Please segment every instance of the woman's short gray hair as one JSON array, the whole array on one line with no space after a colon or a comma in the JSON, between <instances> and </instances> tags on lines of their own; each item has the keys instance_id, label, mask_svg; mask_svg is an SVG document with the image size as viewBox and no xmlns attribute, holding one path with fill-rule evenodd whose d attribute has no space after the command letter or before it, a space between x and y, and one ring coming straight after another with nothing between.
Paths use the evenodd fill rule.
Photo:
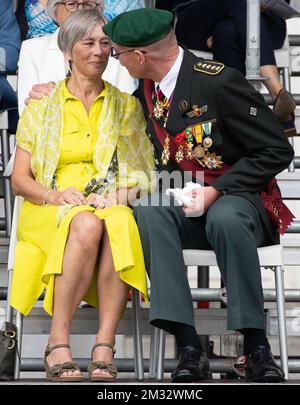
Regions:
<instances>
[{"instance_id":1,"label":"woman's short gray hair","mask_svg":"<svg viewBox=\"0 0 300 405\"><path fill-rule=\"evenodd\" d=\"M96 10L86 10L82 9L74 12L67 18L60 28L58 36L58 45L61 51L71 54L73 48L76 43L89 36L92 32L97 24L104 25L109 21Z\"/></svg>"},{"instance_id":2,"label":"woman's short gray hair","mask_svg":"<svg viewBox=\"0 0 300 405\"><path fill-rule=\"evenodd\" d=\"M56 13L56 9L59 4L67 2L71 0L48 0L48 1L45 7L45 10L48 15L53 21L57 22ZM94 1L98 3L100 3L100 9L97 9L102 13L103 13L104 7L104 0L91 0L89 1Z\"/></svg>"}]
</instances>

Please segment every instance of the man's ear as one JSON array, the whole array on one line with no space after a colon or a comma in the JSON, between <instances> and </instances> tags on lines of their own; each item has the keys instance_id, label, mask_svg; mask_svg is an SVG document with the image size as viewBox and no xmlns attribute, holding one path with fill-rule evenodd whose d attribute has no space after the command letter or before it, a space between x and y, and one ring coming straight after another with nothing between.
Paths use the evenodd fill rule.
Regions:
<instances>
[{"instance_id":1,"label":"man's ear","mask_svg":"<svg viewBox=\"0 0 300 405\"><path fill-rule=\"evenodd\" d=\"M145 53L137 49L136 51L135 49L135 52L137 56L138 60L140 64L145 64Z\"/></svg>"}]
</instances>

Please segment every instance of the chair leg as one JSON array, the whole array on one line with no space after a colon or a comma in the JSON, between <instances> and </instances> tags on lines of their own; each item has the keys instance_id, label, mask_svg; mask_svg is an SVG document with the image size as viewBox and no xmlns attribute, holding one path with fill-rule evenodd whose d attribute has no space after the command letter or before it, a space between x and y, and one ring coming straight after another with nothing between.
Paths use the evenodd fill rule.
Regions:
<instances>
[{"instance_id":1,"label":"chair leg","mask_svg":"<svg viewBox=\"0 0 300 405\"><path fill-rule=\"evenodd\" d=\"M15 322L17 329L17 354L15 359L14 378L16 380L20 379L20 375L21 353L22 347L23 325L23 315L19 312L17 310L16 315L16 322ZM13 309L10 305L10 299L12 280L12 270L8 270L8 288L6 306L6 322L8 322L13 323L14 319L13 318Z\"/></svg>"},{"instance_id":2,"label":"chair leg","mask_svg":"<svg viewBox=\"0 0 300 405\"><path fill-rule=\"evenodd\" d=\"M142 338L141 334L140 325L140 300L139 293L136 289L132 288L132 310L133 316L134 332L133 336L134 340L135 371L135 375L137 380L144 380L143 355Z\"/></svg>"},{"instance_id":3,"label":"chair leg","mask_svg":"<svg viewBox=\"0 0 300 405\"><path fill-rule=\"evenodd\" d=\"M8 273L8 287L6 303L6 322L8 322L12 323L13 321L13 309L10 305L11 286L12 284L12 270L9 270Z\"/></svg>"},{"instance_id":4,"label":"chair leg","mask_svg":"<svg viewBox=\"0 0 300 405\"><path fill-rule=\"evenodd\" d=\"M285 375L285 379L288 380L288 363L287 340L286 325L285 308L284 285L284 278L283 276L284 268L280 266L275 266L275 274L276 296L277 305L278 323L278 328L280 349L280 353L281 365L283 369Z\"/></svg>"},{"instance_id":5,"label":"chair leg","mask_svg":"<svg viewBox=\"0 0 300 405\"><path fill-rule=\"evenodd\" d=\"M19 380L20 378L21 355L22 350L22 346L23 326L23 315L19 312L17 310L16 317L17 337L17 354L15 363L14 378L15 380Z\"/></svg>"},{"instance_id":6,"label":"chair leg","mask_svg":"<svg viewBox=\"0 0 300 405\"><path fill-rule=\"evenodd\" d=\"M165 347L165 342L166 334L161 328L159 331L159 338L158 349L157 368L157 380L163 380L164 372L164 367Z\"/></svg>"},{"instance_id":7,"label":"chair leg","mask_svg":"<svg viewBox=\"0 0 300 405\"><path fill-rule=\"evenodd\" d=\"M156 377L157 368L158 348L159 339L158 332L159 334L159 329L153 326L151 328L150 348L149 361L149 379L155 379Z\"/></svg>"}]
</instances>

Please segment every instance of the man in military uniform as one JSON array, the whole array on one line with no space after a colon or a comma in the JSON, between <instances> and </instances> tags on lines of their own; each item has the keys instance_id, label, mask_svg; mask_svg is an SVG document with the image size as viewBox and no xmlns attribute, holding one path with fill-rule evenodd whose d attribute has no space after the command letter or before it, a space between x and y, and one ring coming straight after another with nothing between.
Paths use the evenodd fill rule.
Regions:
<instances>
[{"instance_id":1,"label":"man in military uniform","mask_svg":"<svg viewBox=\"0 0 300 405\"><path fill-rule=\"evenodd\" d=\"M228 304L228 328L240 331L244 336L244 349L248 359L246 373L249 380L265 382L278 382L284 380L284 374L274 361L265 332L261 276L257 248L278 241L279 231L283 233L293 216L282 202L274 177L288 166L293 157L293 151L272 111L265 104L262 96L253 89L239 72L220 63L200 59L178 45L172 27L172 14L165 10L143 9L119 15L103 28L113 43L112 56L117 57L133 77L142 78L138 95L144 107L148 123L147 130L155 148L159 170L191 172L195 180L204 174L204 186L191 193L194 198L191 207L167 206L137 206L135 211L144 251L146 264L151 280L151 323L175 335L179 351L179 362L172 374L172 382L190 382L208 378L208 362L200 343L194 325L193 306L181 248L211 249L215 251L222 276L227 288ZM201 216L194 217L201 209L205 213Z\"/></svg>"}]
</instances>

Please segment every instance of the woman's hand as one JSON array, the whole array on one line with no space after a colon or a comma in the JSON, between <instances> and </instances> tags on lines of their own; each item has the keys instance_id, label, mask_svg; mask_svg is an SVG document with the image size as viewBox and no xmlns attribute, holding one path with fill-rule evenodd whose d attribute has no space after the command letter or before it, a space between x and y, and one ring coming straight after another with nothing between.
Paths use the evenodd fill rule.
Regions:
<instances>
[{"instance_id":1,"label":"woman's hand","mask_svg":"<svg viewBox=\"0 0 300 405\"><path fill-rule=\"evenodd\" d=\"M71 187L61 192L54 190L48 193L46 203L54 205L83 205L87 204L87 202L85 198L81 192L75 188Z\"/></svg>"},{"instance_id":2,"label":"woman's hand","mask_svg":"<svg viewBox=\"0 0 300 405\"><path fill-rule=\"evenodd\" d=\"M89 205L97 209L101 209L110 206L110 203L106 196L107 195L99 195L95 193L91 193L88 197L86 201L87 203L87 205Z\"/></svg>"},{"instance_id":3,"label":"woman's hand","mask_svg":"<svg viewBox=\"0 0 300 405\"><path fill-rule=\"evenodd\" d=\"M109 207L118 205L118 202L115 193L108 193L103 195L99 195L94 193L92 193L88 196L87 201L86 201L88 205L95 207L93 208L101 209Z\"/></svg>"}]
</instances>

